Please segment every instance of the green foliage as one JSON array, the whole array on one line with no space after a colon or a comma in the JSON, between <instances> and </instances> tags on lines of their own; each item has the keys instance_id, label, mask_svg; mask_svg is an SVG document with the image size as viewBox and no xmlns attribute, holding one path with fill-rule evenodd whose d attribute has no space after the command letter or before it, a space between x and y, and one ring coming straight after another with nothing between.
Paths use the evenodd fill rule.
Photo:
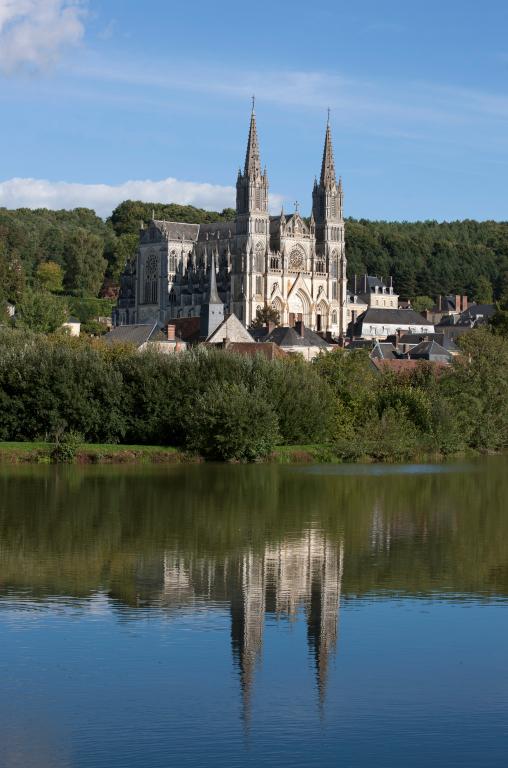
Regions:
<instances>
[{"instance_id":1,"label":"green foliage","mask_svg":"<svg viewBox=\"0 0 508 768\"><path fill-rule=\"evenodd\" d=\"M83 440L83 436L76 432L72 431L58 435L52 448L50 456L53 463L73 463L78 449Z\"/></svg>"},{"instance_id":2,"label":"green foliage","mask_svg":"<svg viewBox=\"0 0 508 768\"><path fill-rule=\"evenodd\" d=\"M179 221L191 223L203 223L224 220L234 220L236 213L231 209L224 209L221 213L208 211L189 205L149 203L127 200L120 204L113 212L109 220L115 232L119 236L137 233L142 221L145 226L151 221L153 213L158 220Z\"/></svg>"},{"instance_id":3,"label":"green foliage","mask_svg":"<svg viewBox=\"0 0 508 768\"><path fill-rule=\"evenodd\" d=\"M257 310L255 319L252 323L252 328L262 328L268 325L268 323L273 323L278 326L280 323L280 315L278 311L274 307L270 306L266 306Z\"/></svg>"},{"instance_id":4,"label":"green foliage","mask_svg":"<svg viewBox=\"0 0 508 768\"><path fill-rule=\"evenodd\" d=\"M22 328L42 333L52 333L62 326L68 316L68 309L65 303L50 293L45 291L40 291L26 290L21 299L17 307L16 316L16 325Z\"/></svg>"},{"instance_id":5,"label":"green foliage","mask_svg":"<svg viewBox=\"0 0 508 768\"><path fill-rule=\"evenodd\" d=\"M230 460L251 461L264 457L270 453L279 438L278 423L277 416L273 408L266 400L262 391L258 389L251 390L244 384L228 383L221 385L214 381L197 400L192 419L189 423L186 443L189 450L195 451L206 458L224 461Z\"/></svg>"},{"instance_id":6,"label":"green foliage","mask_svg":"<svg viewBox=\"0 0 508 768\"><path fill-rule=\"evenodd\" d=\"M418 312L423 312L423 311L432 309L435 303L434 299L428 296L415 296L411 301L411 305L412 309Z\"/></svg>"},{"instance_id":7,"label":"green foliage","mask_svg":"<svg viewBox=\"0 0 508 768\"><path fill-rule=\"evenodd\" d=\"M70 234L66 242L64 258L66 267L65 274L65 287L80 296L97 295L103 281L107 263L103 256L103 243L99 237L83 228L78 228Z\"/></svg>"},{"instance_id":8,"label":"green foliage","mask_svg":"<svg viewBox=\"0 0 508 768\"><path fill-rule=\"evenodd\" d=\"M46 261L39 264L36 270L35 277L36 284L40 289L52 292L58 292L62 290L63 286L63 269L59 264L53 261Z\"/></svg>"},{"instance_id":9,"label":"green foliage","mask_svg":"<svg viewBox=\"0 0 508 768\"><path fill-rule=\"evenodd\" d=\"M480 304L484 303L488 304L493 302L493 290L491 281L484 275L480 275L473 285L472 297L474 301Z\"/></svg>"}]
</instances>

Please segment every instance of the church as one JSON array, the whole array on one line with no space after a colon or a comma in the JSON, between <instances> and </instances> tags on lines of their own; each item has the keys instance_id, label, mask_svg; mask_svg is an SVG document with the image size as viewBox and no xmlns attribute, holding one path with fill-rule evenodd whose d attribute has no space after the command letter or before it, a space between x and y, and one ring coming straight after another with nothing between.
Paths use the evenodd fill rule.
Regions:
<instances>
[{"instance_id":1,"label":"church","mask_svg":"<svg viewBox=\"0 0 508 768\"><path fill-rule=\"evenodd\" d=\"M200 317L205 309L209 313L210 304L220 302L223 308L221 315L234 314L246 327L250 326L258 310L271 306L279 312L281 326L294 326L299 322L319 333L327 333L334 337L345 335L347 327L347 290L342 181L337 182L329 120L326 129L320 177L313 182L311 218L306 220L297 212L272 216L269 211L269 182L266 168L262 168L255 111L253 105L244 168L239 170L236 185L236 214L233 220L202 224L153 220L140 231L139 247L135 259L127 265L122 275L119 299L112 316L115 325L158 323L165 325L178 318Z\"/></svg>"}]
</instances>

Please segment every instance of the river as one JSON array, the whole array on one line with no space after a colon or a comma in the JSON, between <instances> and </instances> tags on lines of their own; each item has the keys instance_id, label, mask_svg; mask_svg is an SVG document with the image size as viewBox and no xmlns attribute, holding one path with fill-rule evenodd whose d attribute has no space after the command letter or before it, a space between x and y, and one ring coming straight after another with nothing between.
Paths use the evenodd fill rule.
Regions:
<instances>
[{"instance_id":1,"label":"river","mask_svg":"<svg viewBox=\"0 0 508 768\"><path fill-rule=\"evenodd\" d=\"M164 768L252 766L418 768L449 766L488 768L508 765L508 458L496 457L447 464L395 466L236 466L202 465L90 467L0 466L0 766L7 768Z\"/></svg>"}]
</instances>

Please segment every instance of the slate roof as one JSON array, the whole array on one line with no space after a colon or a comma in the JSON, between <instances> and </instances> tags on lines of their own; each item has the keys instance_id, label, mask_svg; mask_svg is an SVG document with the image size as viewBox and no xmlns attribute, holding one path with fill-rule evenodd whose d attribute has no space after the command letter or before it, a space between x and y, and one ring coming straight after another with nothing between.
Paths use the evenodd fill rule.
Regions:
<instances>
[{"instance_id":1,"label":"slate roof","mask_svg":"<svg viewBox=\"0 0 508 768\"><path fill-rule=\"evenodd\" d=\"M371 324L394 325L412 325L427 326L434 327L432 321L426 319L421 314L409 309L370 308L368 308L365 312L358 316L357 320L357 324L369 323Z\"/></svg>"},{"instance_id":2,"label":"slate roof","mask_svg":"<svg viewBox=\"0 0 508 768\"><path fill-rule=\"evenodd\" d=\"M282 348L295 347L319 347L325 349L331 346L324 339L305 326L303 338L292 326L281 327L274 328L262 341L273 342Z\"/></svg>"},{"instance_id":3,"label":"slate roof","mask_svg":"<svg viewBox=\"0 0 508 768\"><path fill-rule=\"evenodd\" d=\"M444 357L449 360L452 354L434 340L430 340L428 341L424 341L411 349L408 353L411 359L426 359L428 360L432 357Z\"/></svg>"},{"instance_id":4,"label":"slate roof","mask_svg":"<svg viewBox=\"0 0 508 768\"><path fill-rule=\"evenodd\" d=\"M154 224L160 232L166 235L168 239L175 240L179 240L183 237L184 240L197 240L200 228L200 224L192 224L181 222L175 222L159 220L154 220Z\"/></svg>"},{"instance_id":5,"label":"slate roof","mask_svg":"<svg viewBox=\"0 0 508 768\"><path fill-rule=\"evenodd\" d=\"M446 350L450 352L458 352L459 350L451 336L443 332L437 333L413 334L408 333L401 336L399 340L401 344L414 344L415 346L426 340L435 341Z\"/></svg>"},{"instance_id":6,"label":"slate roof","mask_svg":"<svg viewBox=\"0 0 508 768\"><path fill-rule=\"evenodd\" d=\"M396 348L392 343L388 342L377 342L374 347L370 356L385 360L390 359L396 359Z\"/></svg>"},{"instance_id":7,"label":"slate roof","mask_svg":"<svg viewBox=\"0 0 508 768\"><path fill-rule=\"evenodd\" d=\"M126 343L133 344L138 348L150 340L156 340L153 338L159 335L158 323L153 324L137 324L117 326L113 328L103 336L104 341L110 344L119 343Z\"/></svg>"},{"instance_id":8,"label":"slate roof","mask_svg":"<svg viewBox=\"0 0 508 768\"><path fill-rule=\"evenodd\" d=\"M480 317L488 319L495 313L497 307L493 304L473 304L468 307L468 309L461 313L459 317L459 323L475 321Z\"/></svg>"}]
</instances>

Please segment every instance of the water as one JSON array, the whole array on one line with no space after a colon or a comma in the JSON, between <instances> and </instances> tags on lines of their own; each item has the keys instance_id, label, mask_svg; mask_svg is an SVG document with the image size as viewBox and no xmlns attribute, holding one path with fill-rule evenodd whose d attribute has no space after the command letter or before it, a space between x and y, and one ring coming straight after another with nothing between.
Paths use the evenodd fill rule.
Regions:
<instances>
[{"instance_id":1,"label":"water","mask_svg":"<svg viewBox=\"0 0 508 768\"><path fill-rule=\"evenodd\" d=\"M381 768L448 766L487 768L508 765L508 459L491 458L461 464L391 467L172 466L168 467L0 467L0 766L8 768L146 768L212 766L374 766Z\"/></svg>"}]
</instances>

